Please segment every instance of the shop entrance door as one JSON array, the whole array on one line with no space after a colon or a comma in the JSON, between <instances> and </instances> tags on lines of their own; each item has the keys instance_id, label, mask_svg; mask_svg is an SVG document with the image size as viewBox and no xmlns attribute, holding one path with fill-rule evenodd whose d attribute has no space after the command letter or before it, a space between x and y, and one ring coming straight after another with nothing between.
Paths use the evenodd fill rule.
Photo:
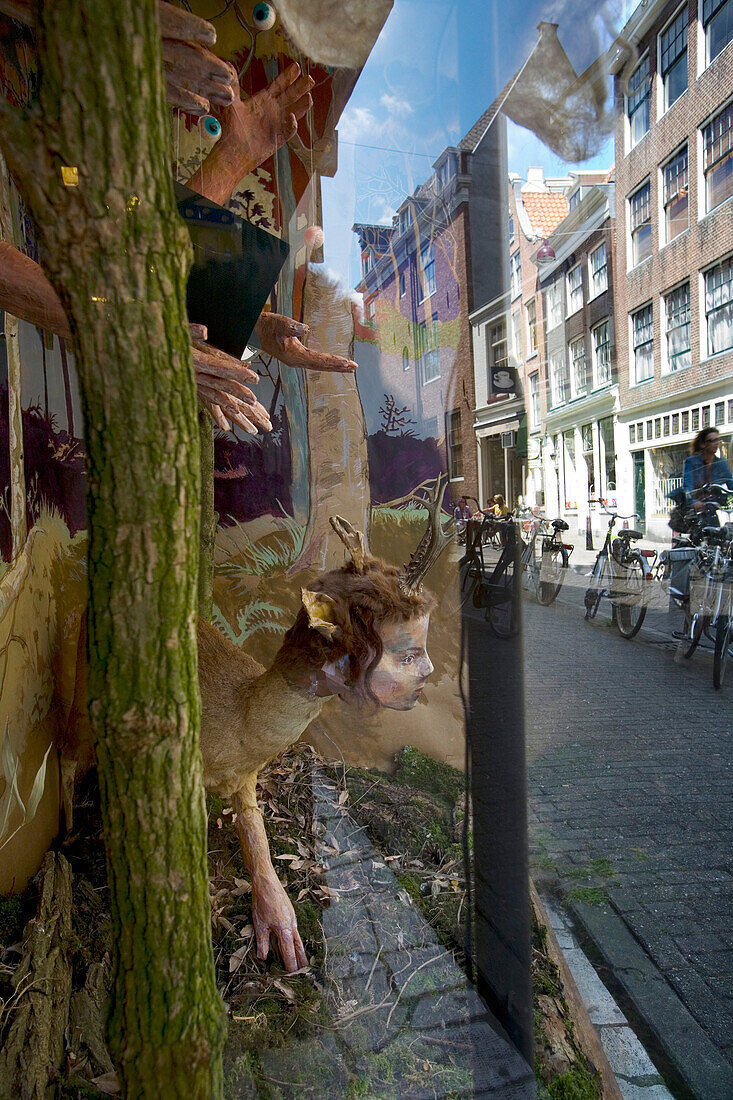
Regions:
<instances>
[{"instance_id":1,"label":"shop entrance door","mask_svg":"<svg viewBox=\"0 0 733 1100\"><path fill-rule=\"evenodd\" d=\"M639 451L633 453L633 458L634 466L633 470L634 476L634 509L638 514L638 526L641 530L645 530L645 458L644 451Z\"/></svg>"}]
</instances>

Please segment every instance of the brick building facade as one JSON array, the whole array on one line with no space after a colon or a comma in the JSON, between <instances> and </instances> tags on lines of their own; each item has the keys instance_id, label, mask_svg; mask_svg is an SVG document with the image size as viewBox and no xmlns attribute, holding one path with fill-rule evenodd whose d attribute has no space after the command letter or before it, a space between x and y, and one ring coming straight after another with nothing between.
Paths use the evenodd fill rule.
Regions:
<instances>
[{"instance_id":1,"label":"brick building facade","mask_svg":"<svg viewBox=\"0 0 733 1100\"><path fill-rule=\"evenodd\" d=\"M691 0L682 4L658 0L638 8L622 35L636 46L639 61L627 82L620 64L614 80L618 122L616 135L617 271L615 297L620 413L619 491L623 508L639 512L649 534L667 537L668 493L680 480L684 458L697 430L709 423L719 428L727 451L733 424L733 0Z\"/></svg>"}]
</instances>

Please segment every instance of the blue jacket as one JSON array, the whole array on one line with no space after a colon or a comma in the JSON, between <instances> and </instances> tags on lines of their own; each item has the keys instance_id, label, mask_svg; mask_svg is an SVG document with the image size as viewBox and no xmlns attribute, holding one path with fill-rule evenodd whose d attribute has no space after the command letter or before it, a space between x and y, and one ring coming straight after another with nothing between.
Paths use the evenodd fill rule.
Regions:
<instances>
[{"instance_id":1,"label":"blue jacket","mask_svg":"<svg viewBox=\"0 0 733 1100\"><path fill-rule=\"evenodd\" d=\"M703 468L703 460L701 454L695 453L685 459L683 471L683 487L690 492L701 487L706 483L705 472ZM723 457L718 457L713 460L710 483L719 484L724 484L733 490L733 475L727 461Z\"/></svg>"}]
</instances>

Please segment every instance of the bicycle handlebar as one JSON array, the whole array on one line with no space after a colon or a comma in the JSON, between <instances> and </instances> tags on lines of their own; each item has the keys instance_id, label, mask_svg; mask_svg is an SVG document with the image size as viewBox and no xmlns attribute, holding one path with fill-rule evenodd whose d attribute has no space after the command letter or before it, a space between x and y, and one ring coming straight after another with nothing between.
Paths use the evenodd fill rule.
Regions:
<instances>
[{"instance_id":1,"label":"bicycle handlebar","mask_svg":"<svg viewBox=\"0 0 733 1100\"><path fill-rule=\"evenodd\" d=\"M609 511L606 506L606 502L598 499L591 499L587 502L590 504L598 504L602 506L602 514L609 515L614 517L623 519L640 518L640 514L635 512L628 515L624 515L617 512Z\"/></svg>"}]
</instances>

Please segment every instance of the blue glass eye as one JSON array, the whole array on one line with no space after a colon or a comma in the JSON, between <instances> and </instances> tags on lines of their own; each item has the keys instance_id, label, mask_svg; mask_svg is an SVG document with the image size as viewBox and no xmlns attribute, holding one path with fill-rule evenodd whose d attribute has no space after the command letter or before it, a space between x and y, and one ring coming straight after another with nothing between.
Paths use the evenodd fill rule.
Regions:
<instances>
[{"instance_id":1,"label":"blue glass eye","mask_svg":"<svg viewBox=\"0 0 733 1100\"><path fill-rule=\"evenodd\" d=\"M274 26L276 19L276 12L274 7L270 3L260 2L255 5L253 9L252 16L253 22L257 29L261 31L265 31L270 29Z\"/></svg>"},{"instance_id":2,"label":"blue glass eye","mask_svg":"<svg viewBox=\"0 0 733 1100\"><path fill-rule=\"evenodd\" d=\"M217 138L221 135L221 126L218 120L213 116L206 116L203 121L203 127L205 131L210 137Z\"/></svg>"}]
</instances>

